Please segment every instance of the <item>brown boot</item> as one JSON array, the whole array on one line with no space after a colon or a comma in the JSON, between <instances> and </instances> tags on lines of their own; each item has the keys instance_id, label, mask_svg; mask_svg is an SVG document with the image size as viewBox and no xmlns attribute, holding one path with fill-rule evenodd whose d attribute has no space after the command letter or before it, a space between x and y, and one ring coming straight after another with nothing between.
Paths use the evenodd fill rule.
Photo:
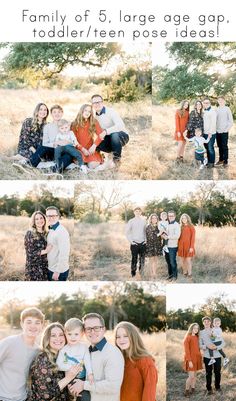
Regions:
<instances>
[{"instance_id":1,"label":"brown boot","mask_svg":"<svg viewBox=\"0 0 236 401\"><path fill-rule=\"evenodd\" d=\"M192 395L195 391L195 388L191 388L191 393Z\"/></svg>"},{"instance_id":2,"label":"brown boot","mask_svg":"<svg viewBox=\"0 0 236 401\"><path fill-rule=\"evenodd\" d=\"M186 397L190 397L190 395L191 393L189 389L185 389L184 396Z\"/></svg>"}]
</instances>

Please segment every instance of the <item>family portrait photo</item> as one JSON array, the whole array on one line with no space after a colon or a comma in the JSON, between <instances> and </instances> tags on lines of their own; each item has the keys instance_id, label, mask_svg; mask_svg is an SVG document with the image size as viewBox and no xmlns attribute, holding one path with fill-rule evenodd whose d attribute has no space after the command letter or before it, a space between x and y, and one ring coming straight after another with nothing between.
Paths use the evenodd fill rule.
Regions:
<instances>
[{"instance_id":1,"label":"family portrait photo","mask_svg":"<svg viewBox=\"0 0 236 401\"><path fill-rule=\"evenodd\" d=\"M25 282L18 286L14 283L1 283L1 292L4 296L0 303L0 317L1 321L0 338L0 370L1 374L0 395L1 399L43 401L68 401L72 399L87 401L105 400L110 401L140 401L144 399L165 401L165 296L163 291L156 286L118 283L109 284L97 282L95 285L90 283L67 283L66 289L59 284L53 289L50 283L31 283L30 288ZM148 309L148 320L144 318Z\"/></svg>"},{"instance_id":2,"label":"family portrait photo","mask_svg":"<svg viewBox=\"0 0 236 401\"><path fill-rule=\"evenodd\" d=\"M227 43L221 42L214 43L202 42L172 42L172 43L153 45L153 124L152 128L153 166L153 179L185 180L189 179L204 180L208 179L221 180L231 180L236 178L236 129L235 125L236 111L235 95L236 87L235 66L236 46L234 42Z\"/></svg>"},{"instance_id":3,"label":"family portrait photo","mask_svg":"<svg viewBox=\"0 0 236 401\"><path fill-rule=\"evenodd\" d=\"M143 280L158 281L168 283L194 283L223 282L236 283L236 254L235 250L236 232L236 212L235 205L236 187L233 181L227 182L201 181L203 182L189 181L170 182L164 181L127 182L97 181L93 185L88 181L84 181L83 185L75 184L75 207L74 211L75 225L74 237L75 263L75 280L131 280L138 281Z\"/></svg>"},{"instance_id":4,"label":"family portrait photo","mask_svg":"<svg viewBox=\"0 0 236 401\"><path fill-rule=\"evenodd\" d=\"M4 184L0 191L0 233L1 242L0 249L0 279L14 281L60 281L73 280L74 275L73 260L73 251L72 247L74 228L73 209L74 211L74 191L69 182L64 182L59 185L51 181L46 184L42 182L17 181L10 185L8 181L3 181Z\"/></svg>"},{"instance_id":5,"label":"family portrait photo","mask_svg":"<svg viewBox=\"0 0 236 401\"><path fill-rule=\"evenodd\" d=\"M144 46L131 44L104 43L22 43L0 43L0 91L2 100L1 117L4 125L0 139L0 155L1 179L45 180L50 179L140 179L151 178L151 88L151 48L148 44ZM146 147L141 146L145 141Z\"/></svg>"},{"instance_id":6,"label":"family portrait photo","mask_svg":"<svg viewBox=\"0 0 236 401\"><path fill-rule=\"evenodd\" d=\"M235 397L235 391L236 381L235 377L236 367L235 338L235 318L236 314L234 285L226 284L218 284L216 288L215 284L194 284L190 288L180 284L173 287L167 289L167 400L174 400L178 401L186 399L197 401L208 399L216 401L233 401ZM185 297L181 297L184 291Z\"/></svg>"}]
</instances>

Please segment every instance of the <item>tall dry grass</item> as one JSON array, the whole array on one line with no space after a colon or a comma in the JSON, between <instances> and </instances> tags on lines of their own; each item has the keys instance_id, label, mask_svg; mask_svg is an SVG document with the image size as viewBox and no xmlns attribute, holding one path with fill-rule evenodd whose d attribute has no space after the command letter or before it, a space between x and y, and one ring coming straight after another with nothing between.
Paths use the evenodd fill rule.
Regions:
<instances>
[{"instance_id":1,"label":"tall dry grass","mask_svg":"<svg viewBox=\"0 0 236 401\"><path fill-rule=\"evenodd\" d=\"M183 340L186 332L175 330L167 330L167 401L181 401L185 398L183 394L184 393L185 383L187 377L187 373L183 371L182 365L183 361ZM236 375L236 350L235 346L236 340L236 333L224 333L224 337L226 344L224 349L230 360L230 362L226 368L222 370L222 378L221 382L222 386L222 393L219 394L215 393L211 396L205 396L205 370L199 371L197 376L196 393L190 396L192 401L202 401L206 399L213 401L235 401Z\"/></svg>"},{"instance_id":2,"label":"tall dry grass","mask_svg":"<svg viewBox=\"0 0 236 401\"><path fill-rule=\"evenodd\" d=\"M208 169L200 170L194 166L194 153L193 144L187 142L185 153L185 162L182 164L176 164L176 155L177 145L173 138L175 130L175 113L177 106L164 105L160 106L153 105L152 112L152 135L153 157L153 179L170 180L186 180L190 179L201 180L209 180L207 179L221 180L236 179L236 125L230 130L229 141L229 164L228 168L219 167L212 169ZM218 161L218 149L215 143L216 161Z\"/></svg>"},{"instance_id":3,"label":"tall dry grass","mask_svg":"<svg viewBox=\"0 0 236 401\"><path fill-rule=\"evenodd\" d=\"M24 238L26 232L30 226L30 218L21 216L16 217L14 216L0 216L0 280L3 281L5 280L12 281L24 280L25 263L25 259ZM74 220L62 219L62 223L68 230L72 239L74 227ZM74 254L72 249L70 259L70 279L73 279Z\"/></svg>"},{"instance_id":4,"label":"tall dry grass","mask_svg":"<svg viewBox=\"0 0 236 401\"><path fill-rule=\"evenodd\" d=\"M130 255L129 244L125 236L125 224L121 222L109 222L95 225L82 223L75 223L74 247L75 263L75 279L82 280L126 280L130 279ZM198 283L223 282L236 283L236 251L235 247L236 239L236 231L235 227L212 228L206 227L196 227L196 256L193 261L193 278L191 282ZM146 264L143 276L138 273L133 280L153 280L164 281L167 275L167 269L164 257L160 256L158 259L158 265L156 271L156 275L152 277L149 267L148 258L146 258ZM191 283L180 272L177 283Z\"/></svg>"},{"instance_id":5,"label":"tall dry grass","mask_svg":"<svg viewBox=\"0 0 236 401\"><path fill-rule=\"evenodd\" d=\"M21 124L26 117L32 116L33 110L37 103L43 101L50 107L54 104L60 104L64 109L64 115L70 122L74 119L78 112L81 105L90 101L91 95L103 90L99 87L94 85L87 85L82 91L54 90L43 89L37 90L14 90L0 89L0 118L2 124L0 138L0 179L32 179L36 180L41 179L47 179L39 169L28 169L28 173L18 171L4 156L10 156L16 153ZM118 170L109 170L98 172L92 172L85 177L80 172L68 171L64 172L64 178L71 179L151 179L151 154L152 154L150 137L151 127L151 100L148 96L146 99L135 103L126 103L122 102L113 105L122 118L123 118L130 136L130 142L123 148L122 163Z\"/></svg>"},{"instance_id":6,"label":"tall dry grass","mask_svg":"<svg viewBox=\"0 0 236 401\"><path fill-rule=\"evenodd\" d=\"M140 334L147 349L153 356L155 358L156 366L158 370L157 398L158 401L165 401L166 399L166 339L166 334L162 332L159 333L145 334L146 333ZM0 340L10 335L20 334L20 330L16 329L10 329L8 325L0 328ZM114 345L114 331L106 331L106 338Z\"/></svg>"}]
</instances>

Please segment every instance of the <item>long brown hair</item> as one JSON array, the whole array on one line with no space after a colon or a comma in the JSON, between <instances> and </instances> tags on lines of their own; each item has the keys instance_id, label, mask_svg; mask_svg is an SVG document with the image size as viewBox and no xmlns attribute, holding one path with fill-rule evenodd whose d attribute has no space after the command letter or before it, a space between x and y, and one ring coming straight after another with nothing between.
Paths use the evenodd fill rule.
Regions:
<instances>
[{"instance_id":1,"label":"long brown hair","mask_svg":"<svg viewBox=\"0 0 236 401\"><path fill-rule=\"evenodd\" d=\"M202 100L196 100L195 104L194 105L194 110L196 115L200 114L198 115L202 116L203 112L203 105L201 101ZM200 113L198 113L197 108L197 104L200 103L201 104L201 108Z\"/></svg>"},{"instance_id":2,"label":"long brown hair","mask_svg":"<svg viewBox=\"0 0 236 401\"><path fill-rule=\"evenodd\" d=\"M41 102L42 103L38 103L35 108L33 114L32 126L32 130L33 132L37 132L40 128L42 124L43 126L46 122L49 112L49 110L46 104ZM39 108L43 105L46 107L47 113L46 117L43 118L42 123L39 123L38 118Z\"/></svg>"},{"instance_id":3,"label":"long brown hair","mask_svg":"<svg viewBox=\"0 0 236 401\"><path fill-rule=\"evenodd\" d=\"M42 231L43 235L46 235L47 231L48 231L47 228L46 216L40 211L36 211L32 214L31 219L31 226L32 230L35 234L39 234L38 233L36 226L35 219L37 214L41 215L43 217L44 221L44 226L42 227Z\"/></svg>"},{"instance_id":4,"label":"long brown hair","mask_svg":"<svg viewBox=\"0 0 236 401\"><path fill-rule=\"evenodd\" d=\"M58 322L54 322L54 323L49 324L45 329L42 336L41 343L41 350L46 353L49 360L56 372L57 368L56 361L57 354L52 351L50 347L50 341L51 333L53 328L60 328L65 336L64 332L64 328L62 324ZM65 339L66 341L66 336Z\"/></svg>"},{"instance_id":5,"label":"long brown hair","mask_svg":"<svg viewBox=\"0 0 236 401\"><path fill-rule=\"evenodd\" d=\"M119 328L123 328L125 330L130 342L130 347L126 350L121 351L125 357L129 358L132 361L137 360L143 357L148 357L146 356L152 357L152 356L146 349L137 327L131 323L130 322L122 321L115 327L115 343L117 336L117 332ZM116 344L118 347L117 343Z\"/></svg>"},{"instance_id":6,"label":"long brown hair","mask_svg":"<svg viewBox=\"0 0 236 401\"><path fill-rule=\"evenodd\" d=\"M186 111L189 111L189 101L187 100L183 100L181 103L180 108L178 110L179 115L182 117L185 115ZM184 104L187 103L188 103L188 108L186 109L184 108Z\"/></svg>"},{"instance_id":7,"label":"long brown hair","mask_svg":"<svg viewBox=\"0 0 236 401\"><path fill-rule=\"evenodd\" d=\"M88 118L89 124L89 133L92 139L94 138L94 135L96 131L95 120L92 110L92 105L88 103L87 104L83 104L80 108L78 113L74 121L72 122L71 127L72 130L76 130L81 127L82 128L84 128L86 122L83 116L83 113L86 107L90 107L91 109L91 113L89 119Z\"/></svg>"},{"instance_id":8,"label":"long brown hair","mask_svg":"<svg viewBox=\"0 0 236 401\"><path fill-rule=\"evenodd\" d=\"M148 225L153 225L152 222L152 218L155 216L157 220L157 223L155 224L158 224L159 219L157 214L156 213L152 213L149 217L148 221Z\"/></svg>"}]
</instances>

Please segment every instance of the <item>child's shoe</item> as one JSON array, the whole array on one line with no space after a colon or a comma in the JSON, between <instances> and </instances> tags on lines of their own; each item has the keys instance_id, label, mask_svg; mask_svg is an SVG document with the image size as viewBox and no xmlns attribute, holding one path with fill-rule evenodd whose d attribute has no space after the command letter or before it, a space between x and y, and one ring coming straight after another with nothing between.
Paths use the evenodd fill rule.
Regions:
<instances>
[{"instance_id":1,"label":"child's shoe","mask_svg":"<svg viewBox=\"0 0 236 401\"><path fill-rule=\"evenodd\" d=\"M208 159L206 158L205 157L203 162L204 166L206 166L208 162Z\"/></svg>"},{"instance_id":2,"label":"child's shoe","mask_svg":"<svg viewBox=\"0 0 236 401\"><path fill-rule=\"evenodd\" d=\"M215 363L217 361L213 358L211 358L208 364L208 366L209 366Z\"/></svg>"},{"instance_id":3,"label":"child's shoe","mask_svg":"<svg viewBox=\"0 0 236 401\"><path fill-rule=\"evenodd\" d=\"M167 246L166 244L163 248L163 250L165 253L169 253L169 251Z\"/></svg>"},{"instance_id":4,"label":"child's shoe","mask_svg":"<svg viewBox=\"0 0 236 401\"><path fill-rule=\"evenodd\" d=\"M88 170L86 166L85 165L81 165L80 167L80 171L85 174L88 174Z\"/></svg>"},{"instance_id":5,"label":"child's shoe","mask_svg":"<svg viewBox=\"0 0 236 401\"><path fill-rule=\"evenodd\" d=\"M224 358L223 363L223 367L224 367L229 363L229 359L228 358Z\"/></svg>"},{"instance_id":6,"label":"child's shoe","mask_svg":"<svg viewBox=\"0 0 236 401\"><path fill-rule=\"evenodd\" d=\"M205 169L204 168L204 164L201 164L199 168L199 170Z\"/></svg>"}]
</instances>

